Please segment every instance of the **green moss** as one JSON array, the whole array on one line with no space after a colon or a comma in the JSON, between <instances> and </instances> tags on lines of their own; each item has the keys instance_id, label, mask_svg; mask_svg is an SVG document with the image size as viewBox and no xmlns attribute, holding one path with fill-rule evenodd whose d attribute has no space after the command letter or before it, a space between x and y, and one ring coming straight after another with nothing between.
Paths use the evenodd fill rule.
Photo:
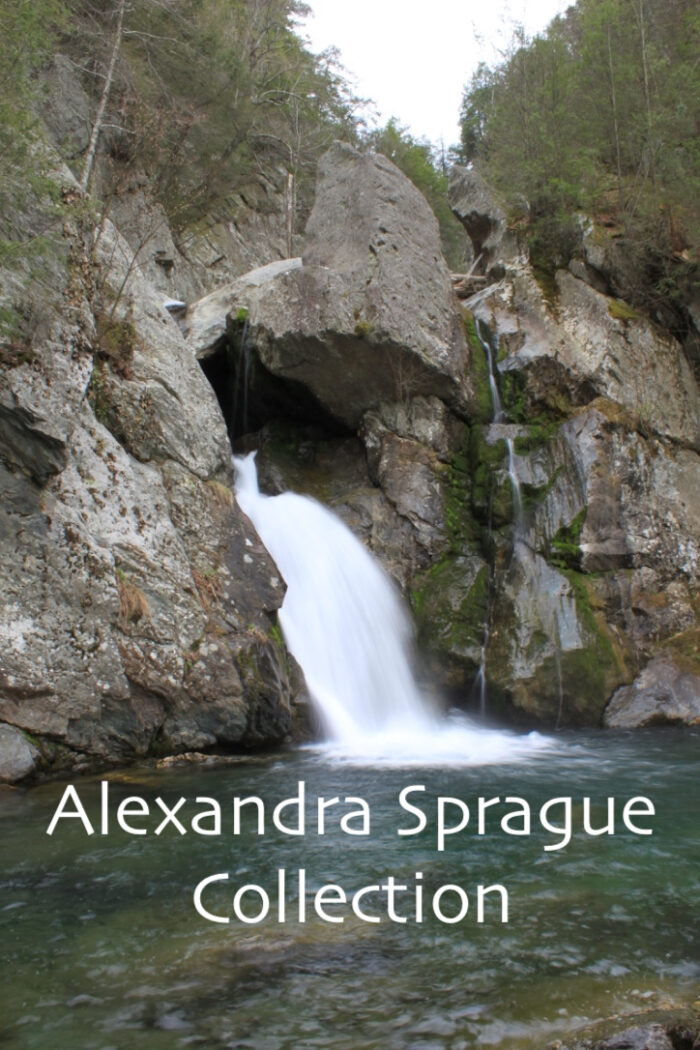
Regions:
<instances>
[{"instance_id":1,"label":"green moss","mask_svg":"<svg viewBox=\"0 0 700 1050\"><path fill-rule=\"evenodd\" d=\"M363 319L362 320L358 320L354 327L354 332L357 337L363 339L368 337L372 330L371 323Z\"/></svg>"},{"instance_id":2,"label":"green moss","mask_svg":"<svg viewBox=\"0 0 700 1050\"><path fill-rule=\"evenodd\" d=\"M283 636L279 625L279 621L275 619L270 628L270 636L278 647L279 648L284 651L285 647Z\"/></svg>"},{"instance_id":3,"label":"green moss","mask_svg":"<svg viewBox=\"0 0 700 1050\"><path fill-rule=\"evenodd\" d=\"M248 320L249 314L248 308L244 307L240 307L236 313L235 317L235 321L239 324L244 324Z\"/></svg>"},{"instance_id":4,"label":"green moss","mask_svg":"<svg viewBox=\"0 0 700 1050\"><path fill-rule=\"evenodd\" d=\"M500 482L496 484L496 476L507 454L506 442L502 439L491 445L485 440L482 427L478 424L471 427L469 445L469 461L471 477L471 502L473 514L487 527L491 518L496 527L512 520L512 488L507 477L504 473Z\"/></svg>"},{"instance_id":5,"label":"green moss","mask_svg":"<svg viewBox=\"0 0 700 1050\"><path fill-rule=\"evenodd\" d=\"M690 672L694 674L700 673L700 628L694 627L673 637L661 643L660 648L671 650L680 664Z\"/></svg>"},{"instance_id":6,"label":"green moss","mask_svg":"<svg viewBox=\"0 0 700 1050\"><path fill-rule=\"evenodd\" d=\"M530 420L527 424L528 431L526 435L520 435L514 439L514 448L517 454L524 455L541 447L548 443L557 431L560 425L560 420L541 415Z\"/></svg>"},{"instance_id":7,"label":"green moss","mask_svg":"<svg viewBox=\"0 0 700 1050\"><path fill-rule=\"evenodd\" d=\"M519 424L528 423L527 400L525 386L525 379L522 373L508 370L501 375L501 384L500 388L504 410L511 421Z\"/></svg>"},{"instance_id":8,"label":"green moss","mask_svg":"<svg viewBox=\"0 0 700 1050\"><path fill-rule=\"evenodd\" d=\"M549 544L548 561L559 568L578 570L581 566L582 552L579 544L582 530L586 519L587 507L584 507L573 519L568 526L562 526L551 540Z\"/></svg>"},{"instance_id":9,"label":"green moss","mask_svg":"<svg viewBox=\"0 0 700 1050\"><path fill-rule=\"evenodd\" d=\"M596 639L595 650L600 666L608 670L612 668L618 669L620 662L617 657L614 647L605 627L596 614L592 603L590 590L591 578L585 574L566 568L563 572L571 586L575 599L577 612L581 621Z\"/></svg>"},{"instance_id":10,"label":"green moss","mask_svg":"<svg viewBox=\"0 0 700 1050\"><path fill-rule=\"evenodd\" d=\"M483 564L473 577L473 560L447 555L417 579L411 592L411 600L418 628L420 644L431 652L469 659L469 654L481 646L486 615L489 581L489 569Z\"/></svg>"},{"instance_id":11,"label":"green moss","mask_svg":"<svg viewBox=\"0 0 700 1050\"><path fill-rule=\"evenodd\" d=\"M484 423L490 422L493 418L493 400L490 386L488 366L484 349L476 330L476 324L474 316L470 311L463 309L462 314L464 333L471 351L471 373L475 383L477 398L477 421Z\"/></svg>"},{"instance_id":12,"label":"green moss","mask_svg":"<svg viewBox=\"0 0 700 1050\"><path fill-rule=\"evenodd\" d=\"M617 299L613 299L609 301L607 309L610 316L625 323L641 318L640 312L628 303L623 300Z\"/></svg>"}]
</instances>

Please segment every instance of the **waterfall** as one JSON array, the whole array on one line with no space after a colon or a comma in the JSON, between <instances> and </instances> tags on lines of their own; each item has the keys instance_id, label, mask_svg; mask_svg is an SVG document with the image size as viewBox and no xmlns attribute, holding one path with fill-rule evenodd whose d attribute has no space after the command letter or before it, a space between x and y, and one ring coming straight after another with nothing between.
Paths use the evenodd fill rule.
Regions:
<instances>
[{"instance_id":1,"label":"waterfall","mask_svg":"<svg viewBox=\"0 0 700 1050\"><path fill-rule=\"evenodd\" d=\"M288 647L304 671L306 683L321 718L329 752L345 759L376 762L477 764L518 759L546 743L538 734L522 736L480 728L463 717L443 718L417 686L411 667L411 624L395 588L378 563L339 518L313 499L290 492L271 497L260 494L253 454L234 458L237 503L251 520L288 586L278 618Z\"/></svg>"},{"instance_id":2,"label":"waterfall","mask_svg":"<svg viewBox=\"0 0 700 1050\"><path fill-rule=\"evenodd\" d=\"M515 456L513 438L507 438L508 460L508 473L511 484L513 497L514 525L516 540L522 537L524 521L524 514L521 487L515 464Z\"/></svg>"},{"instance_id":3,"label":"waterfall","mask_svg":"<svg viewBox=\"0 0 700 1050\"><path fill-rule=\"evenodd\" d=\"M489 593L487 599L479 666L473 689L478 692L480 714L483 718L486 712L487 692L486 662L489 637L489 630L491 595L491 577L489 583ZM490 342L483 335L479 319L475 317L475 330L486 356L493 412L492 420L495 424L505 419L495 374L494 362ZM489 531L491 511L489 506Z\"/></svg>"},{"instance_id":4,"label":"waterfall","mask_svg":"<svg viewBox=\"0 0 700 1050\"><path fill-rule=\"evenodd\" d=\"M249 322L246 316L241 329L238 346L238 356L233 393L230 430L232 435L246 433L248 428L248 391L250 379L251 348L248 337Z\"/></svg>"},{"instance_id":5,"label":"waterfall","mask_svg":"<svg viewBox=\"0 0 700 1050\"><path fill-rule=\"evenodd\" d=\"M478 338L485 352L487 361L489 376L489 381L493 410L493 422L502 422L505 418L495 375L492 349L488 340L482 335L480 322L478 318L475 321L475 327Z\"/></svg>"}]
</instances>

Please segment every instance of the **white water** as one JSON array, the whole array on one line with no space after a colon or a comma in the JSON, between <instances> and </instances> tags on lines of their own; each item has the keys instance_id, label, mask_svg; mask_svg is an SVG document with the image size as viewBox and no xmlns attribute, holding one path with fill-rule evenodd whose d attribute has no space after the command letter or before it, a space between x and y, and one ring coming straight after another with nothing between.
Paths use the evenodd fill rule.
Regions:
<instances>
[{"instance_id":1,"label":"white water","mask_svg":"<svg viewBox=\"0 0 700 1050\"><path fill-rule=\"evenodd\" d=\"M522 536L524 525L524 513L521 488L519 478L517 473L513 439L508 437L507 441L508 457L508 471L512 489L513 499L514 521L515 536L516 540Z\"/></svg>"},{"instance_id":2,"label":"white water","mask_svg":"<svg viewBox=\"0 0 700 1050\"><path fill-rule=\"evenodd\" d=\"M495 374L492 352L490 344L482 335L480 323L477 317L475 321L475 327L477 335L485 352L487 361L489 376L489 381L493 410L493 422L500 422L505 419Z\"/></svg>"},{"instance_id":3,"label":"white water","mask_svg":"<svg viewBox=\"0 0 700 1050\"><path fill-rule=\"evenodd\" d=\"M303 670L309 692L319 712L327 738L324 750L336 757L359 762L409 764L479 764L520 760L550 742L537 734L526 736L480 728L462 716L446 718L438 714L417 686L410 665L411 629L409 619L391 582L375 560L339 518L315 500L290 492L268 498L259 492L253 452L245 457L234 457L237 503L251 520L288 586L279 617L287 645Z\"/></svg>"}]
</instances>

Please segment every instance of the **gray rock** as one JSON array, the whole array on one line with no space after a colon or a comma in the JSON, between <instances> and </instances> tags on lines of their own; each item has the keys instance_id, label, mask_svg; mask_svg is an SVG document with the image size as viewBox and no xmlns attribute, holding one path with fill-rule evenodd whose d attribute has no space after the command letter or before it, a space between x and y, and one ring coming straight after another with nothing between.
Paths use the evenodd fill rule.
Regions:
<instances>
[{"instance_id":1,"label":"gray rock","mask_svg":"<svg viewBox=\"0 0 700 1050\"><path fill-rule=\"evenodd\" d=\"M673 1050L673 1044L662 1024L651 1024L641 1026L631 1027L617 1034L601 1040L589 1039L578 1041L572 1045L571 1050ZM569 1047L562 1046L560 1050L569 1050Z\"/></svg>"},{"instance_id":2,"label":"gray rock","mask_svg":"<svg viewBox=\"0 0 700 1050\"><path fill-rule=\"evenodd\" d=\"M284 655L271 630L271 617L283 599L284 585L251 526L232 502L230 449L216 399L179 330L134 262L132 249L107 220L97 245L99 301L94 316L79 286L57 276L54 300L36 305L45 318L35 334L32 362L13 367L0 362L0 398L6 426L0 429L0 573L4 582L0 609L0 719L39 738L44 766L60 769L119 763L145 753L251 745L282 738L292 725Z\"/></svg>"},{"instance_id":3,"label":"gray rock","mask_svg":"<svg viewBox=\"0 0 700 1050\"><path fill-rule=\"evenodd\" d=\"M605 626L597 623L590 613L590 600L576 590L567 576L521 542L516 543L511 561L504 560L494 579L492 625L486 657L489 679L497 706L503 705L515 718L551 725L594 725L599 723L606 700L616 686L625 681L625 671L612 647Z\"/></svg>"},{"instance_id":4,"label":"gray rock","mask_svg":"<svg viewBox=\"0 0 700 1050\"><path fill-rule=\"evenodd\" d=\"M301 266L301 257L273 262L248 272L231 283L217 289L189 306L184 321L184 328L188 342L196 356L201 359L211 355L227 331L227 315L236 310L249 289L263 287L279 276L297 269Z\"/></svg>"},{"instance_id":5,"label":"gray rock","mask_svg":"<svg viewBox=\"0 0 700 1050\"><path fill-rule=\"evenodd\" d=\"M464 226L472 242L475 259L482 259L474 272L491 275L495 280L502 277L506 266L522 254L515 234L508 230L506 213L493 191L476 169L468 169L455 165L450 174L448 190L449 201L454 213Z\"/></svg>"},{"instance_id":6,"label":"gray rock","mask_svg":"<svg viewBox=\"0 0 700 1050\"><path fill-rule=\"evenodd\" d=\"M367 413L362 422L361 433L368 455L372 456L372 450L378 443L378 437L384 429L402 438L411 439L434 451L442 462L446 462L459 445L464 430L443 402L435 397L418 397L405 401L381 404L375 411Z\"/></svg>"},{"instance_id":7,"label":"gray rock","mask_svg":"<svg viewBox=\"0 0 700 1050\"><path fill-rule=\"evenodd\" d=\"M362 153L337 142L320 161L316 200L307 229L302 265L260 286L248 285L232 305L233 316L241 309L248 310L251 340L264 366L274 374L303 383L334 417L355 429L365 412L384 402L405 401L416 396L436 396L460 413L469 413L475 398L469 375L467 347L447 268L442 257L437 223L423 196L387 158Z\"/></svg>"},{"instance_id":8,"label":"gray rock","mask_svg":"<svg viewBox=\"0 0 700 1050\"><path fill-rule=\"evenodd\" d=\"M81 84L77 69L68 57L57 53L47 68L43 71L42 78L45 89L51 100L51 104L43 107L42 118L54 143L64 157L70 161L82 156L87 149L93 122L93 106Z\"/></svg>"},{"instance_id":9,"label":"gray rock","mask_svg":"<svg viewBox=\"0 0 700 1050\"><path fill-rule=\"evenodd\" d=\"M175 459L201 478L207 478L226 468L231 453L216 399L199 366L188 350L178 326L163 307L161 298L133 264L133 256L127 243L109 220L105 220L95 247L96 257L102 267L105 281L120 292L115 309L105 304L109 324L121 328L121 337L128 342L125 362L117 362L118 368L100 367L93 383L96 405L106 424L131 453L141 461Z\"/></svg>"},{"instance_id":10,"label":"gray rock","mask_svg":"<svg viewBox=\"0 0 700 1050\"><path fill-rule=\"evenodd\" d=\"M557 273L559 293L555 310L549 306L528 265L521 264L511 267L503 280L469 301L476 315L498 330L502 346L508 350L508 356L499 365L501 371L513 371L522 375L530 409L536 414L544 406L555 407L564 400L575 406L589 403L597 394L618 403L628 414L628 425L644 432L655 432L687 447L698 448L700 429L698 388L679 343L635 311L620 311L615 302L564 270Z\"/></svg>"},{"instance_id":11,"label":"gray rock","mask_svg":"<svg viewBox=\"0 0 700 1050\"><path fill-rule=\"evenodd\" d=\"M610 728L626 729L666 723L677 723L689 725L700 725L700 673L683 663L671 651L663 651L653 659L631 685L623 687L615 692L604 713L604 725Z\"/></svg>"},{"instance_id":12,"label":"gray rock","mask_svg":"<svg viewBox=\"0 0 700 1050\"><path fill-rule=\"evenodd\" d=\"M29 741L24 733L12 726L0 723L0 782L15 783L26 778L34 772L40 756L39 750Z\"/></svg>"}]
</instances>

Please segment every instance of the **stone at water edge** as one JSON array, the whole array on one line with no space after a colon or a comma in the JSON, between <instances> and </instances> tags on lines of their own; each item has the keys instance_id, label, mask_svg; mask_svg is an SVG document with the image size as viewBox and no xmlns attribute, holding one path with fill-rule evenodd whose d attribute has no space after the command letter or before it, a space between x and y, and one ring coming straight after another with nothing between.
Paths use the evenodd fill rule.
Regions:
<instances>
[{"instance_id":1,"label":"stone at water edge","mask_svg":"<svg viewBox=\"0 0 700 1050\"><path fill-rule=\"evenodd\" d=\"M619 689L613 696L604 713L604 725L609 728L626 729L662 724L700 725L700 675L681 665L671 652L665 651L654 658L632 684Z\"/></svg>"},{"instance_id":2,"label":"stone at water edge","mask_svg":"<svg viewBox=\"0 0 700 1050\"><path fill-rule=\"evenodd\" d=\"M38 749L34 746L20 730L10 725L0 724L0 783L15 783L33 774L40 756Z\"/></svg>"}]
</instances>

